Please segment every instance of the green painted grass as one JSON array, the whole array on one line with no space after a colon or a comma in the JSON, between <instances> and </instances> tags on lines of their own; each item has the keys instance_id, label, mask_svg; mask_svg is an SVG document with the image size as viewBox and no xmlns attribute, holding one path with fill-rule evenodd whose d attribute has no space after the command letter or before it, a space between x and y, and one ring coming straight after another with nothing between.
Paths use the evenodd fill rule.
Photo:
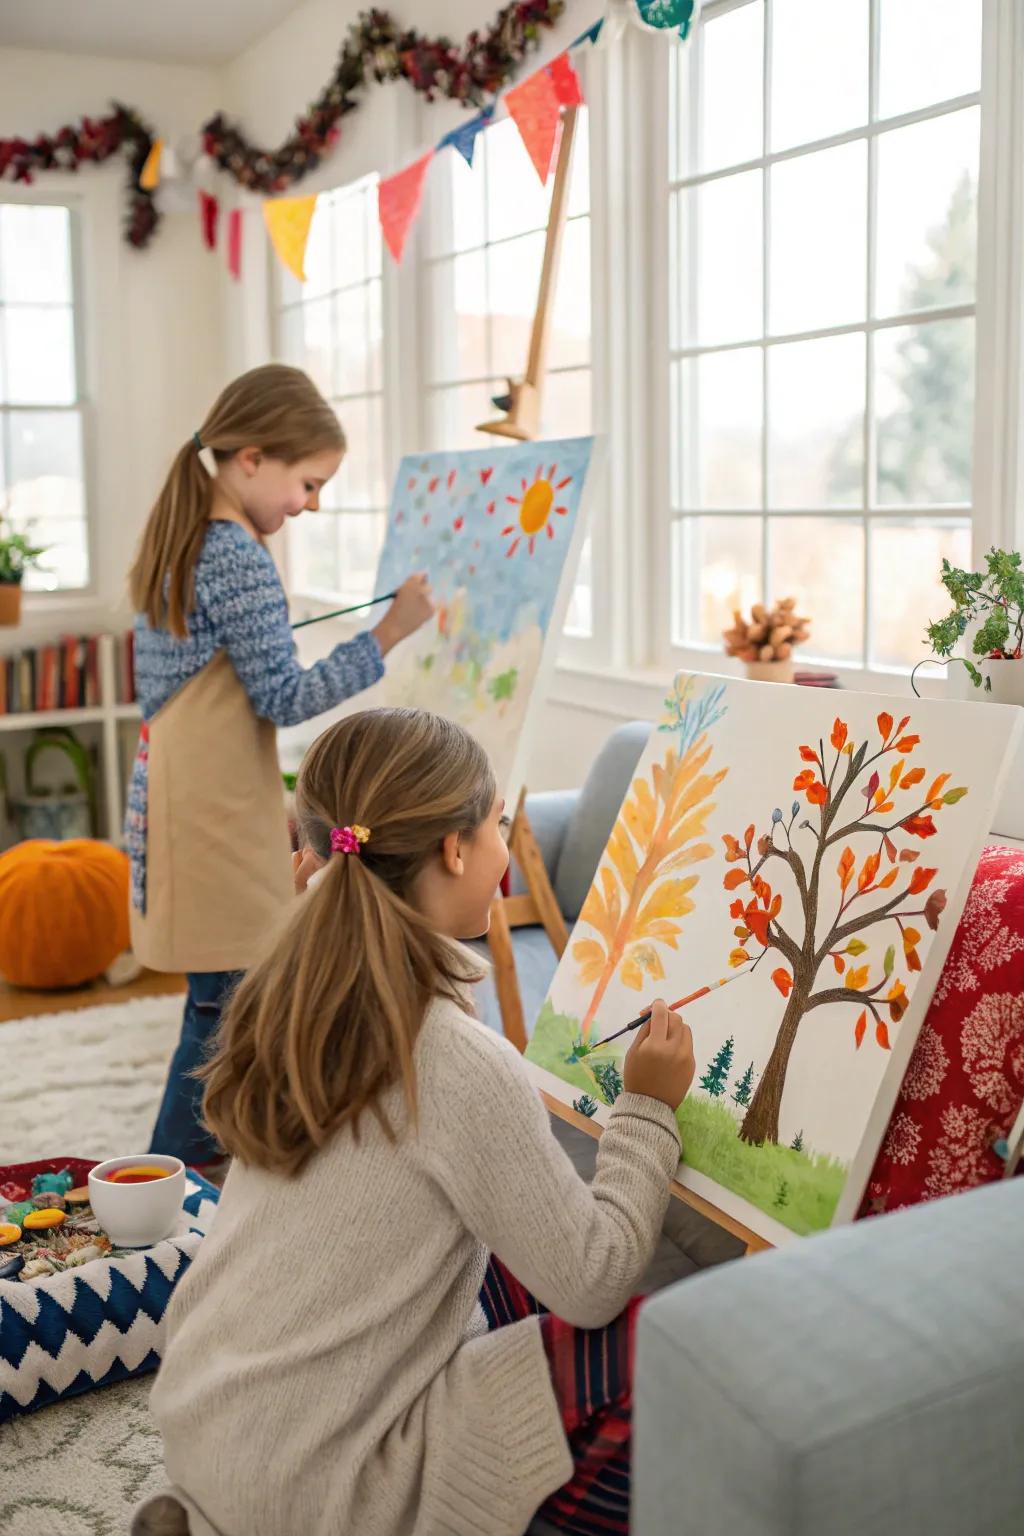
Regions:
<instances>
[{"instance_id":1,"label":"green painted grass","mask_svg":"<svg viewBox=\"0 0 1024 1536\"><path fill-rule=\"evenodd\" d=\"M830 1226L846 1178L846 1167L834 1159L775 1145L752 1146L738 1140L740 1120L725 1105L694 1088L677 1113L686 1165L711 1178L801 1236ZM557 1013L546 1000L526 1052L528 1058L578 1090L606 1102L583 1063L566 1062L579 1032L579 1019ZM603 1049L594 1059L621 1061L623 1053Z\"/></svg>"}]
</instances>

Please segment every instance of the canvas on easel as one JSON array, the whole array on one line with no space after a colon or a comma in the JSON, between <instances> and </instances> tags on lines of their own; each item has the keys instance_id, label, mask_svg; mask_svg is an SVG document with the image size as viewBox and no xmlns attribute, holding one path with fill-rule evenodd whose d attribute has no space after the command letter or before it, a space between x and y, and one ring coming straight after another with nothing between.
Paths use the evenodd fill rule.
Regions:
<instances>
[{"instance_id":1,"label":"canvas on easel","mask_svg":"<svg viewBox=\"0 0 1024 1536\"><path fill-rule=\"evenodd\" d=\"M677 1181L708 1208L773 1245L850 1218L856 1210L969 888L1020 730L1019 711L999 706L916 700L905 709L863 693L825 697L817 690L682 674L676 680L638 767L527 1050L533 1076L550 1098L600 1123L622 1088L622 1064L632 1036L599 1045L659 994L672 1001L706 986L713 988L686 1013L695 1041L698 1077L678 1113L683 1153Z\"/></svg>"},{"instance_id":2,"label":"canvas on easel","mask_svg":"<svg viewBox=\"0 0 1024 1536\"><path fill-rule=\"evenodd\" d=\"M488 751L502 793L512 806L520 790L524 740L531 699L541 690L571 595L583 531L583 503L595 446L591 436L480 450L433 453L403 458L397 475L376 579L375 596L394 590L411 571L426 570L438 605L435 619L397 646L388 659L386 676L360 704L414 705L441 713L465 726Z\"/></svg>"}]
</instances>

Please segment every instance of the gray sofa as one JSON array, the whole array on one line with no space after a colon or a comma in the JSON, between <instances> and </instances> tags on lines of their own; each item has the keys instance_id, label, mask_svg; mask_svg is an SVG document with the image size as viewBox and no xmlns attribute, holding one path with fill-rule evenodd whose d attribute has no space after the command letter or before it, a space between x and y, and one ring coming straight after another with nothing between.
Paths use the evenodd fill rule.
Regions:
<instances>
[{"instance_id":1,"label":"gray sofa","mask_svg":"<svg viewBox=\"0 0 1024 1536\"><path fill-rule=\"evenodd\" d=\"M635 1394L633 1536L1024 1536L1024 1180L1018 1180L847 1227L712 1271L741 1252L739 1244L673 1200L659 1253L643 1288L658 1290L640 1316ZM569 924L575 921L650 727L635 723L613 733L580 791L534 795L527 807L560 906ZM523 928L512 933L526 1025L529 1034L557 964L543 929ZM592 1172L595 1142L555 1120L555 1132L584 1176ZM492 984L478 988L478 1009L490 1028L502 1028ZM552 1536L537 1519L530 1536Z\"/></svg>"}]
</instances>

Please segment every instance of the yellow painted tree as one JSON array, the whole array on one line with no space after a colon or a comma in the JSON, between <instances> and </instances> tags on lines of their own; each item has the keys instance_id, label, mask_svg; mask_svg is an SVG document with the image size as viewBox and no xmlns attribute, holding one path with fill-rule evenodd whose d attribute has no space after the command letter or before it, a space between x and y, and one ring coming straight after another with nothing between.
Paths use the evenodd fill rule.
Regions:
<instances>
[{"instance_id":1,"label":"yellow painted tree","mask_svg":"<svg viewBox=\"0 0 1024 1536\"><path fill-rule=\"evenodd\" d=\"M623 985L639 992L646 984L665 977L660 947L677 950L682 919L694 910L692 892L700 876L685 872L714 854L713 846L701 840L716 804L712 795L728 771L708 772L712 751L707 734L724 713L721 685L696 695L696 678L681 678L666 705L668 713L658 730L675 738L661 761L652 763L650 780L637 776L622 808L594 882L578 919L594 932L575 941L572 951L583 986L595 986L580 1031L585 1044L607 989L616 974Z\"/></svg>"}]
</instances>

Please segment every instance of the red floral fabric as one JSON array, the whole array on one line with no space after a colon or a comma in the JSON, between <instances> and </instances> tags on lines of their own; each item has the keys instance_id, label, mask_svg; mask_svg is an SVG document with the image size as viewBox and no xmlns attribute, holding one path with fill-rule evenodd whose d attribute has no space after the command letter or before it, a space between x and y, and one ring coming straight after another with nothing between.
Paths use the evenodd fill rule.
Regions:
<instances>
[{"instance_id":1,"label":"red floral fabric","mask_svg":"<svg viewBox=\"0 0 1024 1536\"><path fill-rule=\"evenodd\" d=\"M1024 851L992 845L984 850L960 921L858 1214L862 1217L903 1208L1001 1179L1004 1165L992 1145L1009 1132L1024 1100Z\"/></svg>"}]
</instances>

